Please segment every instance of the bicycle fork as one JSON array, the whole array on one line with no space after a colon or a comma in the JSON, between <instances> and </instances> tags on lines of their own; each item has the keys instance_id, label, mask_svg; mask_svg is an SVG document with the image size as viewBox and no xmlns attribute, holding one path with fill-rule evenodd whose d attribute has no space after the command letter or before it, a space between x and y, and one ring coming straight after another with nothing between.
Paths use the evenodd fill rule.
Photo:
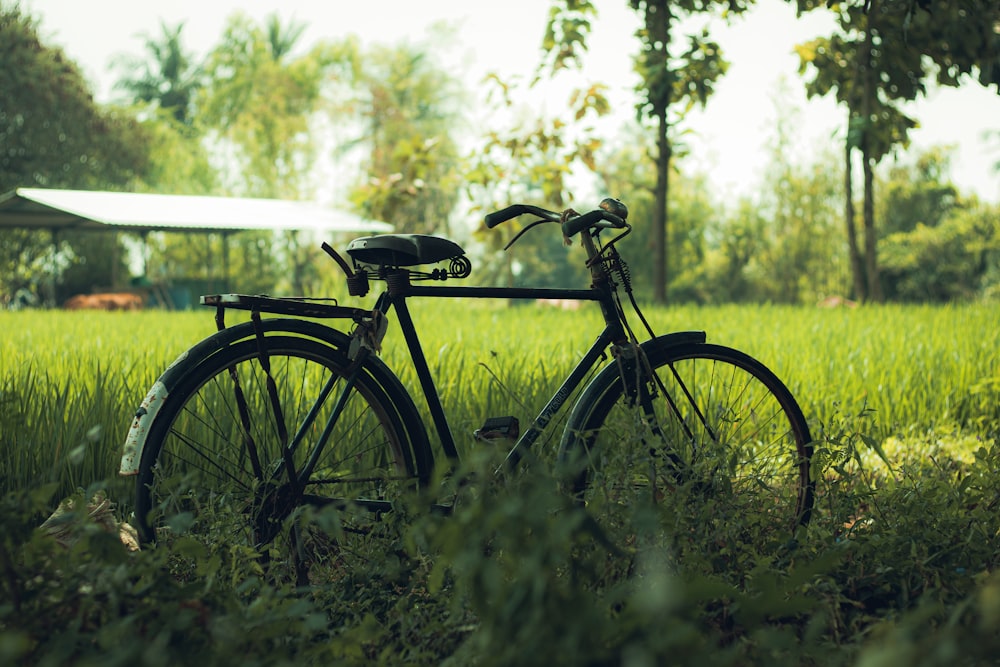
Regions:
<instances>
[{"instance_id":1,"label":"bicycle fork","mask_svg":"<svg viewBox=\"0 0 1000 667\"><path fill-rule=\"evenodd\" d=\"M644 443L650 458L650 465L658 458L664 458L674 479L679 482L683 482L696 458L700 447L697 438L689 423L692 418L704 428L710 442L717 442L714 432L686 383L672 363L667 364L678 388L690 411L690 416L686 417L675 399L653 367L641 346L632 341L614 347L613 351L617 362L627 405L637 408L643 432L649 440ZM668 415L672 415L681 429L681 434L690 448L690 460L686 463L677 452L676 443L671 443L655 410L655 403L660 396L668 408ZM650 480L658 479L655 474L650 474Z\"/></svg>"}]
</instances>

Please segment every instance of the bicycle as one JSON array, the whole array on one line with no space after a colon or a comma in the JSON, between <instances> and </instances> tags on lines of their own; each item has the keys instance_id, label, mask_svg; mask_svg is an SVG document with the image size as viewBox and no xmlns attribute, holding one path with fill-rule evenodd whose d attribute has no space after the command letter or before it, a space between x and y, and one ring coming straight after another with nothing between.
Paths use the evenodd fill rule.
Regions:
<instances>
[{"instance_id":1,"label":"bicycle","mask_svg":"<svg viewBox=\"0 0 1000 667\"><path fill-rule=\"evenodd\" d=\"M121 473L136 475L135 522L144 543L184 532L209 540L242 541L269 562L289 563L301 583L314 565L345 566L363 540L377 532L382 519L410 490L429 487L436 460L427 428L409 391L378 354L394 312L441 450L449 462L458 462L459 451L407 304L412 298L559 299L598 304L605 328L523 433L512 416L487 420L478 436L513 440L503 468L513 468L575 394L559 443L558 459L569 472L563 484L576 502L603 512L642 503L656 503L674 493L689 498L725 495L726 511L754 517L752 542L786 538L810 520L815 482L810 478L811 439L807 422L792 393L764 364L735 349L709 343L703 330L655 335L634 298L630 273L616 246L632 229L624 203L606 198L599 207L583 215L518 204L485 216L487 229L524 214L535 216L508 245L542 223L558 223L566 240L580 237L592 283L586 289L414 285L465 279L471 274L471 262L457 243L437 236L392 234L355 239L346 247L350 263L326 243L322 246L344 273L351 297L366 297L372 280L386 283L371 309L342 305L334 299L273 297L232 294L201 297L203 304L214 307L218 331L182 354L155 382L135 414L122 454ZM301 520L303 513L331 510L321 531ZM640 343L625 310L626 299L649 338ZM249 321L226 327L225 316L229 310L249 311ZM447 499L438 499L434 507L445 514L452 508ZM349 323L345 331L318 320Z\"/></svg>"}]
</instances>

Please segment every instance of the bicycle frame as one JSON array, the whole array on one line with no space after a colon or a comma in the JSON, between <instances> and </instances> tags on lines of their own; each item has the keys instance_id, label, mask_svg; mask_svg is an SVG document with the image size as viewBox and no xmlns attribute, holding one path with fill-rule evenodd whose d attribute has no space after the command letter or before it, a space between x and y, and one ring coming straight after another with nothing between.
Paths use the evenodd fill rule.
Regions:
<instances>
[{"instance_id":1,"label":"bicycle frame","mask_svg":"<svg viewBox=\"0 0 1000 667\"><path fill-rule=\"evenodd\" d=\"M352 337L363 355L378 345L385 330L375 332L375 321L386 322L389 314L395 309L401 331L433 424L439 436L444 454L451 460L459 459L457 445L407 303L410 298L434 298L504 300L517 299L556 299L579 302L596 302L601 308L605 326L591 346L513 445L505 460L504 467L513 468L537 440L599 361L606 358L608 349L618 363L627 395L633 400L637 399L647 415L652 414L648 393L641 390L642 383L638 381L639 357L617 300L617 288L600 260L594 237L585 232L582 236L592 280L591 288L534 288L467 286L417 286L412 283L410 269L384 267L379 276L386 284L386 290L380 294L372 310L334 305L320 305L304 300L274 299L266 297L248 297L233 295L235 301L223 296L203 298L203 304L217 306L216 321L220 329L224 327L223 314L226 307L255 310L254 320L259 322L259 311L337 319L352 319L359 325ZM303 471L299 471L298 482L304 484L327 441L324 436ZM336 252L332 255L350 277L349 269ZM341 401L351 390L351 377L342 391ZM297 433L291 444L293 449L299 438Z\"/></svg>"},{"instance_id":2,"label":"bicycle frame","mask_svg":"<svg viewBox=\"0 0 1000 667\"><path fill-rule=\"evenodd\" d=\"M401 271L388 279L389 287L379 298L374 309L385 315L394 309L434 425L439 435L444 454L453 460L459 458L453 435L407 303L409 298L531 299L558 299L581 302L591 301L600 304L605 320L605 328L532 422L515 442L506 459L508 465L515 466L525 451L531 447L590 371L605 356L605 349L626 343L628 338L614 301L613 289L605 282L596 284L589 289L484 287L431 287L415 286L405 279L406 271Z\"/></svg>"}]
</instances>

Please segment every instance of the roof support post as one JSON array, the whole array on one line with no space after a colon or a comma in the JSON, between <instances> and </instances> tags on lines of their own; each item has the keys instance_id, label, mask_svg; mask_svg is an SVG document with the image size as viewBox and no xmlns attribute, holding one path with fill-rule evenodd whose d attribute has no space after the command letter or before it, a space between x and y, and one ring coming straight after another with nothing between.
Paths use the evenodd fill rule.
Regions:
<instances>
[{"instance_id":1,"label":"roof support post","mask_svg":"<svg viewBox=\"0 0 1000 667\"><path fill-rule=\"evenodd\" d=\"M229 258L230 244L230 238L232 234L229 232L222 232L222 239L223 271L223 287L221 291L226 292L230 291L230 262Z\"/></svg>"}]
</instances>

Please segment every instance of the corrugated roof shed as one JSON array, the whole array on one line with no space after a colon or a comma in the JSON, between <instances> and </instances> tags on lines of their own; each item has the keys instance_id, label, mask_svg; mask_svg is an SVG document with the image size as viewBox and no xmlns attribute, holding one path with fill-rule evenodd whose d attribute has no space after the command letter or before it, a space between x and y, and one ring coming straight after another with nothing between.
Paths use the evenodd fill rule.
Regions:
<instances>
[{"instance_id":1,"label":"corrugated roof shed","mask_svg":"<svg viewBox=\"0 0 1000 667\"><path fill-rule=\"evenodd\" d=\"M336 232L389 232L393 227L385 222L368 220L355 214L320 206L316 203L265 199L149 194L28 188L19 188L0 196L0 227L58 230L66 229L93 230L112 228L134 232L157 231L230 232L249 230L306 230Z\"/></svg>"}]
</instances>

